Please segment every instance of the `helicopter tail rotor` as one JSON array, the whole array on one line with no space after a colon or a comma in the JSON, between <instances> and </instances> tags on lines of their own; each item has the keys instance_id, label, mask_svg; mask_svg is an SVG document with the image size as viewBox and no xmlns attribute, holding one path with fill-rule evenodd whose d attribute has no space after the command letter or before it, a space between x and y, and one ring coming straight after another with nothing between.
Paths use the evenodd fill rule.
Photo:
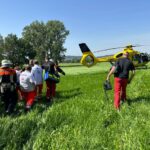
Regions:
<instances>
[{"instance_id":1,"label":"helicopter tail rotor","mask_svg":"<svg viewBox=\"0 0 150 150\"><path fill-rule=\"evenodd\" d=\"M90 52L90 50L86 44L84 43L80 43L79 46L83 54L85 52Z\"/></svg>"},{"instance_id":2,"label":"helicopter tail rotor","mask_svg":"<svg viewBox=\"0 0 150 150\"><path fill-rule=\"evenodd\" d=\"M80 63L88 67L90 67L96 64L97 63L97 59L90 50L86 44L87 43L80 43L79 46L83 54L82 58L81 59Z\"/></svg>"}]
</instances>

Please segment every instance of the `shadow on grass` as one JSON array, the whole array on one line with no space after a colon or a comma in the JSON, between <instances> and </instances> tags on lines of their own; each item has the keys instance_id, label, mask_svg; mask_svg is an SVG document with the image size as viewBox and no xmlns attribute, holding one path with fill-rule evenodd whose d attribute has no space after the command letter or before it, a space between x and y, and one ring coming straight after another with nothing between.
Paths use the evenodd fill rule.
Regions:
<instances>
[{"instance_id":1,"label":"shadow on grass","mask_svg":"<svg viewBox=\"0 0 150 150\"><path fill-rule=\"evenodd\" d=\"M16 106L15 107L14 111L10 114L8 114L6 113L4 108L5 106L4 107L4 102L0 101L0 117L4 117L9 116L13 118L18 117L22 115L24 115L28 114L28 113L33 111L36 110L37 114L41 113L49 108L52 104L52 102L48 102L47 103L46 98L44 95L41 100L37 101L37 102L35 101L30 111L26 111L25 106L25 100L18 101Z\"/></svg>"},{"instance_id":2,"label":"shadow on grass","mask_svg":"<svg viewBox=\"0 0 150 150\"><path fill-rule=\"evenodd\" d=\"M74 88L76 89L72 89L61 91L56 92L56 97L57 103L66 101L71 99L72 98L73 98L82 94L82 91L81 93L80 88Z\"/></svg>"},{"instance_id":3,"label":"shadow on grass","mask_svg":"<svg viewBox=\"0 0 150 150\"><path fill-rule=\"evenodd\" d=\"M150 103L150 95L146 96L140 96L136 98L130 99L127 100L128 105L132 105L134 103L138 103L143 102Z\"/></svg>"},{"instance_id":4,"label":"shadow on grass","mask_svg":"<svg viewBox=\"0 0 150 150\"><path fill-rule=\"evenodd\" d=\"M35 111L36 111L37 115L42 113L52 106L54 102L55 103L59 103L64 102L71 99L72 98L82 94L82 91L81 93L80 88L73 88L75 89L71 89L62 91L58 91L58 93L56 90L56 96L53 100L53 101L50 102L46 101L46 96L42 96L42 99L41 99L36 102L35 101L32 108L31 108L30 112ZM4 103L0 102L0 117L10 116L11 117L18 117L22 115L28 114L29 113L25 111L25 100L23 100L18 102L14 112L11 114L6 114L4 108Z\"/></svg>"}]
</instances>

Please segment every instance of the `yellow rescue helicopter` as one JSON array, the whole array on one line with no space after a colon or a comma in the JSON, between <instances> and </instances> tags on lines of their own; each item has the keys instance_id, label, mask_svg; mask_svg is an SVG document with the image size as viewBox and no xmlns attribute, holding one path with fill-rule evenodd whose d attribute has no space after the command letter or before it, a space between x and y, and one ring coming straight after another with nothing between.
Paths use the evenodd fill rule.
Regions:
<instances>
[{"instance_id":1,"label":"yellow rescue helicopter","mask_svg":"<svg viewBox=\"0 0 150 150\"><path fill-rule=\"evenodd\" d=\"M132 60L135 66L135 67L139 67L143 66L147 68L146 64L150 61L150 56L146 53L140 53L140 52L133 49L133 47L138 47L143 45L129 45L124 47L120 47L105 49L106 50L94 51L97 52L106 51L115 49L124 48L123 51L117 53L113 55L100 57L99 58L95 57L93 53L90 50L86 44L87 43L80 43L79 46L83 54L81 59L80 62L80 63L84 65L84 66L91 67L98 63L103 62L110 62L112 64L118 59L122 57L124 52L128 52L129 54L129 59Z\"/></svg>"}]
</instances>

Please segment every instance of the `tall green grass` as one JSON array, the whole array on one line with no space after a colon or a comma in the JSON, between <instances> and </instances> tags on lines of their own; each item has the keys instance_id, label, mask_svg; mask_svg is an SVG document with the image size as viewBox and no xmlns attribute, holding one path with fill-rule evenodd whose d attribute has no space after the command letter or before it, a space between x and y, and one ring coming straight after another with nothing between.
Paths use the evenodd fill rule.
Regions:
<instances>
[{"instance_id":1,"label":"tall green grass","mask_svg":"<svg viewBox=\"0 0 150 150\"><path fill-rule=\"evenodd\" d=\"M38 150L71 150L99 150L103 149L114 150L150 150L150 86L149 81L150 73L150 69L144 70L137 70L136 75L132 83L128 87L128 99L130 99L130 106L127 102L121 106L121 111L117 112L113 106L113 91L108 91L109 100L106 100L103 89L103 83L106 77L109 66L105 64L103 67L101 65L95 66L95 70L91 68L85 71L82 67L74 67L72 74L69 68L64 69L66 72L66 76L61 76L61 81L57 86L57 94L53 104L51 106L47 106L44 101L44 96L42 102L37 103L34 107L32 111L27 114L21 113L15 116L5 116L1 113L0 124L0 149L18 150L22 149L31 150L31 149ZM23 107L20 103L19 110L22 111ZM113 77L111 81L113 85Z\"/></svg>"}]
</instances>

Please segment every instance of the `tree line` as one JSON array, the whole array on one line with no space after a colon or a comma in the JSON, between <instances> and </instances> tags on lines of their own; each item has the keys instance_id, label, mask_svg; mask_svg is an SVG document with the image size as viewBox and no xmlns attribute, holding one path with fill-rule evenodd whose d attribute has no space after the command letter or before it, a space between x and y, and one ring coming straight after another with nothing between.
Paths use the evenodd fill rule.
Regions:
<instances>
[{"instance_id":1,"label":"tree line","mask_svg":"<svg viewBox=\"0 0 150 150\"><path fill-rule=\"evenodd\" d=\"M41 63L43 61L45 57L53 58L54 60L61 61L64 59L66 50L63 45L64 45L66 38L69 34L69 30L66 29L63 23L63 22L56 20L50 20L45 23L41 21L35 21L31 23L31 24L24 27L22 33L22 37L18 38L16 34L9 34L5 37L4 38L1 34L0 37L0 60L4 59L8 59L11 60L14 65L20 65L26 63L31 59L37 58Z\"/></svg>"}]
</instances>

